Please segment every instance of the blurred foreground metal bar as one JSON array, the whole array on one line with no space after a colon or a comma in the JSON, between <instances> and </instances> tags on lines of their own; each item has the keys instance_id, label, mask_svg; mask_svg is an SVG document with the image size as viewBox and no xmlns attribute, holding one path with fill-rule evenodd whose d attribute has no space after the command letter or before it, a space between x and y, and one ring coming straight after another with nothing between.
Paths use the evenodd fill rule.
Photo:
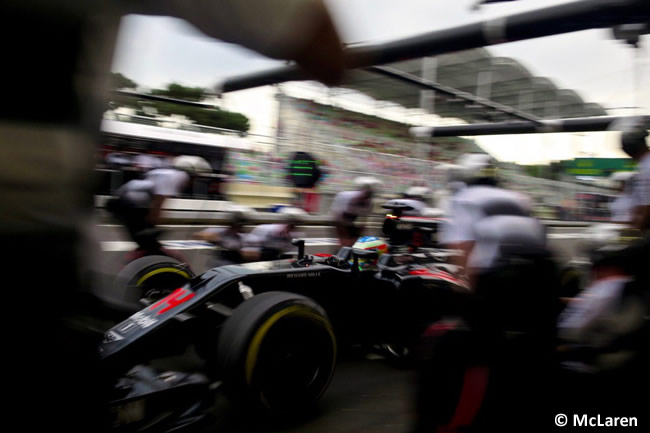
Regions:
<instances>
[{"instance_id":1,"label":"blurred foreground metal bar","mask_svg":"<svg viewBox=\"0 0 650 433\"><path fill-rule=\"evenodd\" d=\"M536 116L506 105L500 104L490 100L437 83L393 68L378 66L367 67L366 70L389 78L429 90L432 90L461 99L508 114L523 120L533 122L542 125L542 119Z\"/></svg>"},{"instance_id":2,"label":"blurred foreground metal bar","mask_svg":"<svg viewBox=\"0 0 650 433\"><path fill-rule=\"evenodd\" d=\"M346 49L346 64L349 69L378 65L427 56L433 56L447 53L503 43L597 28L605 28L623 24L646 22L650 20L650 0L583 0L575 2L526 12L432 32L387 43ZM223 93L289 81L307 79L298 66L292 65L228 79L217 90Z\"/></svg>"},{"instance_id":3,"label":"blurred foreground metal bar","mask_svg":"<svg viewBox=\"0 0 650 433\"><path fill-rule=\"evenodd\" d=\"M196 107L210 109L215 109L216 105L193 101L172 98L156 95L142 93L122 90L112 90L112 93L116 94L116 95L132 97L136 98L157 101Z\"/></svg>"},{"instance_id":4,"label":"blurred foreground metal bar","mask_svg":"<svg viewBox=\"0 0 650 433\"><path fill-rule=\"evenodd\" d=\"M636 116L625 117L611 116L594 117L563 119L543 120L541 124L528 121L521 121L497 123L486 123L431 127L417 127L411 128L411 133L418 137L445 137L491 135L548 133L565 132L576 132L605 131L612 127L614 122ZM650 116L641 116L646 122L650 122Z\"/></svg>"}]
</instances>

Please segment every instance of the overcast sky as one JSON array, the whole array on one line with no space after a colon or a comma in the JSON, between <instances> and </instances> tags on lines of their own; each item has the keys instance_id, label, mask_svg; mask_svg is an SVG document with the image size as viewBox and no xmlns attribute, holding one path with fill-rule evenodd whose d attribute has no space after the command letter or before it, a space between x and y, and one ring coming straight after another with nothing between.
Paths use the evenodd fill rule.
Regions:
<instances>
[{"instance_id":1,"label":"overcast sky","mask_svg":"<svg viewBox=\"0 0 650 433\"><path fill-rule=\"evenodd\" d=\"M650 41L646 38L635 68L634 50L619 41L612 40L608 30L591 30L494 46L488 48L495 55L515 58L533 74L551 78L558 87L576 90L586 101L599 103L607 108L627 107L639 105L645 108L636 111L650 114ZM188 24L177 19L161 17L127 16L123 21L113 68L144 86L161 87L173 81L193 86L211 87L223 78L271 67L278 63L248 50L205 37ZM329 5L343 39L349 43L373 43L396 39L541 7L571 2L567 0L523 0L483 6L478 12L470 9L475 0L413 0L398 2L391 0L329 0ZM545 136L485 137L478 140L481 145L500 159L530 163L576 156L620 156L616 148L614 134L553 134ZM266 88L233 93L223 100L226 108L243 112L250 117L254 132L271 133L275 115L271 89ZM633 110L621 109L609 112L613 114L634 114ZM641 85L635 87L635 72L640 77Z\"/></svg>"}]
</instances>

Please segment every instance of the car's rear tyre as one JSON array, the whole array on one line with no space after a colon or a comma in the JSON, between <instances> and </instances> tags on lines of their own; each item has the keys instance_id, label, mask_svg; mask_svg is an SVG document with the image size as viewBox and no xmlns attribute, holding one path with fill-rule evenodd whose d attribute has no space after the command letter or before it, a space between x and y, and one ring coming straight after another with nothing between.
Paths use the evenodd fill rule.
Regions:
<instances>
[{"instance_id":1,"label":"car's rear tyre","mask_svg":"<svg viewBox=\"0 0 650 433\"><path fill-rule=\"evenodd\" d=\"M189 281L194 275L189 268L178 260L167 256L155 255L142 257L131 262L120 271L113 282L113 295L120 307L126 311L135 312L143 308L146 301L155 301L169 294Z\"/></svg>"},{"instance_id":2,"label":"car's rear tyre","mask_svg":"<svg viewBox=\"0 0 650 433\"><path fill-rule=\"evenodd\" d=\"M298 413L313 406L326 390L333 375L336 361L336 340L330 323L322 308L312 300L296 294L280 292L267 292L253 297L237 307L222 329L217 348L217 361L223 381L224 389L236 406L260 408L273 415L285 416Z\"/></svg>"}]
</instances>

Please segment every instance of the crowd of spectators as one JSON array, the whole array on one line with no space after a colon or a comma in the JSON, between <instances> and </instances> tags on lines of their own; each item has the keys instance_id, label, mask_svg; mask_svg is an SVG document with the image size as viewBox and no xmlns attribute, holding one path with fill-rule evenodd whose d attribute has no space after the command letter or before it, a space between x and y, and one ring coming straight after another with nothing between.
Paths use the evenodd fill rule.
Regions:
<instances>
[{"instance_id":1,"label":"crowd of spectators","mask_svg":"<svg viewBox=\"0 0 650 433\"><path fill-rule=\"evenodd\" d=\"M335 193L352 188L356 176L374 175L384 183L383 193L399 195L412 185L421 184L436 192L445 186L444 174L435 168L438 164L452 161L458 152L476 152L476 145L468 140L458 139L452 143L442 142L434 146L415 142L408 134L408 125L311 101L295 98L286 98L289 109L283 109L276 150L272 152L229 149L221 154L215 171L217 175L227 175L229 181L244 183L280 186L291 186L287 170L288 155L297 150L309 151L316 158L323 173L316 191L323 193ZM503 170L503 178L509 188L529 195L535 199L534 210L539 217L559 219L592 219L594 212L582 212L581 207L592 206L587 202L576 199L577 190L572 190L561 182L544 183L543 179L524 176L511 166ZM99 168L120 171L120 183L151 169L168 166L174 155L165 152L121 151L119 147L105 146L100 155ZM221 183L209 185L206 196L216 195L222 197L223 178ZM598 210L598 219L606 219L606 212Z\"/></svg>"}]
</instances>

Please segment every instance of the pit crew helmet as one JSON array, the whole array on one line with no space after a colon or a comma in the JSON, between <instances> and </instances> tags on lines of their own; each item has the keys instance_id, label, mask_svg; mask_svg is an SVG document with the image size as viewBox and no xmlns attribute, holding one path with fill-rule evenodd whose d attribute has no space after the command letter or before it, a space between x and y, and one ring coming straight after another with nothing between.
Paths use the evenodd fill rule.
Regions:
<instances>
[{"instance_id":1,"label":"pit crew helmet","mask_svg":"<svg viewBox=\"0 0 650 433\"><path fill-rule=\"evenodd\" d=\"M476 183L480 181L486 181L496 182L498 172L495 160L490 155L477 153L469 153L460 156L458 160L458 165L461 167L463 179L465 183L470 184Z\"/></svg>"},{"instance_id":2,"label":"pit crew helmet","mask_svg":"<svg viewBox=\"0 0 650 433\"><path fill-rule=\"evenodd\" d=\"M374 269L376 267L378 259L383 254L388 252L388 244L383 239L372 236L365 236L358 239L352 247L354 249L361 249L371 251L377 251L378 255L377 259L370 260L370 259L359 258L358 265L360 270ZM352 257L349 261L350 265L353 266L353 260Z\"/></svg>"},{"instance_id":3,"label":"pit crew helmet","mask_svg":"<svg viewBox=\"0 0 650 433\"><path fill-rule=\"evenodd\" d=\"M621 137L621 149L629 156L633 158L637 158L649 149L646 140L648 136L648 129L650 126L645 121L643 117L629 117L620 119L614 122L609 126L608 130L619 130L622 132Z\"/></svg>"},{"instance_id":4,"label":"pit crew helmet","mask_svg":"<svg viewBox=\"0 0 650 433\"><path fill-rule=\"evenodd\" d=\"M421 186L414 186L407 189L405 193L405 197L425 201L430 192L429 188Z\"/></svg>"},{"instance_id":5,"label":"pit crew helmet","mask_svg":"<svg viewBox=\"0 0 650 433\"><path fill-rule=\"evenodd\" d=\"M278 213L282 216L282 222L289 225L296 226L303 222L306 214L304 210L298 208L292 207L285 207L280 209Z\"/></svg>"},{"instance_id":6,"label":"pit crew helmet","mask_svg":"<svg viewBox=\"0 0 650 433\"><path fill-rule=\"evenodd\" d=\"M612 181L619 182L626 182L635 175L635 171L620 171L612 174L610 178Z\"/></svg>"},{"instance_id":7,"label":"pit crew helmet","mask_svg":"<svg viewBox=\"0 0 650 433\"><path fill-rule=\"evenodd\" d=\"M634 178L637 173L634 171L620 171L614 173L610 176L610 180L615 186L620 188L624 187Z\"/></svg>"},{"instance_id":8,"label":"pit crew helmet","mask_svg":"<svg viewBox=\"0 0 650 433\"><path fill-rule=\"evenodd\" d=\"M182 170L188 173L189 175L194 176L204 173L211 173L212 169L209 163L203 158L198 156L188 155L182 155L177 157L173 161L172 166L178 170Z\"/></svg>"},{"instance_id":9,"label":"pit crew helmet","mask_svg":"<svg viewBox=\"0 0 650 433\"><path fill-rule=\"evenodd\" d=\"M366 191L375 192L377 188L379 188L383 183L378 179L374 177L370 176L362 176L355 178L354 183L361 189Z\"/></svg>"},{"instance_id":10,"label":"pit crew helmet","mask_svg":"<svg viewBox=\"0 0 650 433\"><path fill-rule=\"evenodd\" d=\"M246 213L241 210L238 209L230 211L227 215L227 219L228 223L231 227L240 227L246 224L248 220Z\"/></svg>"}]
</instances>

